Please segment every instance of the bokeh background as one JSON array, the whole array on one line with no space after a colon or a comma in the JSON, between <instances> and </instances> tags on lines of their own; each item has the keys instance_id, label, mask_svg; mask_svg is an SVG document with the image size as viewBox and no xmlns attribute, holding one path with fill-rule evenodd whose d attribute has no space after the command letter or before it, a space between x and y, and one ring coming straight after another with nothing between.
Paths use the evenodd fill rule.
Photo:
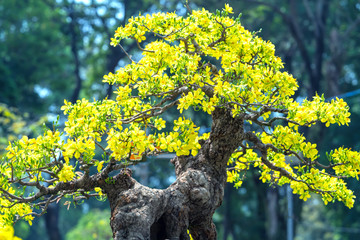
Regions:
<instances>
[{"instance_id":1,"label":"bokeh background","mask_svg":"<svg viewBox=\"0 0 360 240\"><path fill-rule=\"evenodd\" d=\"M186 15L185 0L0 0L0 155L9 141L14 140L22 135L37 136L45 126L51 128L59 115L59 129L65 120L60 110L64 98L73 102L80 98L96 99L111 98L113 89L101 81L103 75L114 71L129 62L125 54L118 48L110 47L109 43L115 29L132 16L160 11L169 12L175 11L180 15ZM328 101L335 97L343 97L351 107L352 121L349 127L318 127L310 131L303 129L303 134L318 145L321 153L343 145L360 151L360 3L356 0L235 0L231 1L215 0L189 0L188 4L191 9L205 8L213 12L228 3L234 8L234 17L241 13L242 24L251 31L259 31L259 36L274 43L276 47L276 54L282 58L285 64L285 70L291 73L298 79L300 88L295 96L299 101L316 93L323 94ZM340 203L324 205L315 195L305 203L289 193L286 187L269 187L261 182L257 170L247 172L246 180L240 189L227 185L223 204L213 216L219 233L218 239L228 240L232 239L271 240L276 239L301 240L360 239L360 203L356 201L354 208L349 210ZM108 203L92 199L77 206L70 206L64 201L50 206L47 214L35 220L31 227L22 221L15 224L15 234L25 240L58 240L111 239L109 220L110 215ZM138 166L135 172L139 181L152 187L165 188L176 178L167 156L160 158L150 158L148 162ZM189 112L199 126L209 126L209 118L196 112ZM140 55L135 42L129 40L122 43L133 57ZM348 181L351 188L360 196L359 182ZM175 118L176 112L168 113L167 119Z\"/></svg>"}]
</instances>

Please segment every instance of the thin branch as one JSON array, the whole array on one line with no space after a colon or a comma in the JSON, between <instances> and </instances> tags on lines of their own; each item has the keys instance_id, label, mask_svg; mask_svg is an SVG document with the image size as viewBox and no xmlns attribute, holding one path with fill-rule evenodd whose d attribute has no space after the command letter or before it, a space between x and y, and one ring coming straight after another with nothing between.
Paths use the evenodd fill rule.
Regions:
<instances>
[{"instance_id":1,"label":"thin branch","mask_svg":"<svg viewBox=\"0 0 360 240\"><path fill-rule=\"evenodd\" d=\"M223 23L219 22L215 17L215 21L222 26L223 30L222 30L220 38L215 41L214 41L208 45L208 48L212 48L213 47L217 44L223 41L226 41L226 29L230 28L236 24L233 24L229 26L225 27Z\"/></svg>"},{"instance_id":2,"label":"thin branch","mask_svg":"<svg viewBox=\"0 0 360 240\"><path fill-rule=\"evenodd\" d=\"M160 38L164 39L169 37L181 31L186 27L190 25L188 24L184 26L175 31L170 32L169 34L165 35L160 34L153 31L151 29L144 25L140 25L145 28L151 33Z\"/></svg>"},{"instance_id":3,"label":"thin branch","mask_svg":"<svg viewBox=\"0 0 360 240\"><path fill-rule=\"evenodd\" d=\"M315 25L316 31L318 31L317 26L318 23L317 22L315 16L311 10L311 8L309 4L308 0L302 0L304 6L307 14L310 19L312 20L313 24L314 27Z\"/></svg>"},{"instance_id":4,"label":"thin branch","mask_svg":"<svg viewBox=\"0 0 360 240\"><path fill-rule=\"evenodd\" d=\"M132 58L123 47L120 43L118 45L124 53L129 59L130 61L134 63L138 64L140 63L138 63L132 59Z\"/></svg>"},{"instance_id":5,"label":"thin branch","mask_svg":"<svg viewBox=\"0 0 360 240\"><path fill-rule=\"evenodd\" d=\"M343 38L343 39L347 39L349 34L355 29L358 24L360 24L360 15L358 15L358 16L348 27L344 33Z\"/></svg>"},{"instance_id":6,"label":"thin branch","mask_svg":"<svg viewBox=\"0 0 360 240\"><path fill-rule=\"evenodd\" d=\"M189 1L191 0L185 0L185 5L184 5L186 8L189 14L192 14L192 9L189 5Z\"/></svg>"},{"instance_id":7,"label":"thin branch","mask_svg":"<svg viewBox=\"0 0 360 240\"><path fill-rule=\"evenodd\" d=\"M147 50L141 47L139 41L137 41L137 39L135 37L131 36L130 38L134 40L135 40L136 43L138 48L142 51L151 53L155 53L155 51L149 50Z\"/></svg>"}]
</instances>

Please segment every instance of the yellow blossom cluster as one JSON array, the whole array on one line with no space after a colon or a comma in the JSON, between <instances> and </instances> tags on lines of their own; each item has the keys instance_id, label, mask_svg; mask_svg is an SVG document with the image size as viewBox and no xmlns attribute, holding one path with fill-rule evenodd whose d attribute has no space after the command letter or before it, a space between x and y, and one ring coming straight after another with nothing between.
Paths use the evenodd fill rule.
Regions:
<instances>
[{"instance_id":1,"label":"yellow blossom cluster","mask_svg":"<svg viewBox=\"0 0 360 240\"><path fill-rule=\"evenodd\" d=\"M279 104L289 100L289 96L293 95L298 86L295 79L287 73L278 71L283 67L282 60L274 55L275 51L274 45L263 40L259 37L244 29L238 20L226 16L234 10L227 4L222 15L211 14L205 9L195 11L187 18L182 18L173 13L161 13L131 18L126 25L117 29L111 44L115 46L121 43L122 39L131 38L140 43L145 39L147 34L154 35L160 38L143 47L143 58L138 62L133 62L114 73L104 76L104 81L109 83L124 85L118 93L122 100L127 93L128 87L138 90L140 96L158 95L165 98L183 85L189 89L183 93L178 108L181 112L191 106L200 106L203 111L211 114L215 107L225 103L238 103L233 106L233 112L234 116L242 112L252 110L258 110L259 106L254 104ZM218 70L214 65L202 60L202 55L215 59L219 59L221 63ZM210 87L215 91L209 95L205 90ZM240 106L252 103L252 107L246 108Z\"/></svg>"},{"instance_id":2,"label":"yellow blossom cluster","mask_svg":"<svg viewBox=\"0 0 360 240\"><path fill-rule=\"evenodd\" d=\"M198 151L201 147L198 142L199 138L198 136L198 132L200 128L195 126L195 124L190 120L181 117L174 121L174 129L173 127L174 132L170 132L166 137L165 134L159 135L157 142L161 150L166 150L170 152L175 152L179 156L185 155L189 155L191 153L194 157Z\"/></svg>"},{"instance_id":3,"label":"yellow blossom cluster","mask_svg":"<svg viewBox=\"0 0 360 240\"><path fill-rule=\"evenodd\" d=\"M343 176L349 176L354 178L359 179L358 176L360 173L360 163L359 161L360 157L360 153L347 148L339 147L341 148L336 149L330 153L330 160L333 165L334 165L333 169L335 170L336 175Z\"/></svg>"},{"instance_id":4,"label":"yellow blossom cluster","mask_svg":"<svg viewBox=\"0 0 360 240\"><path fill-rule=\"evenodd\" d=\"M25 203L19 203L15 204L6 197L8 194L15 195L23 195L26 189L16 190L12 183L16 180L21 182L40 182L44 180L42 173L39 169L52 169L53 167L52 161L57 158L61 151L60 132L48 130L41 136L29 139L27 136L22 137L19 141L12 143L6 148L7 152L6 157L7 161L2 161L0 165L0 207L0 225L7 223L11 223L14 216L19 216L25 219L31 224L33 218L31 206Z\"/></svg>"},{"instance_id":5,"label":"yellow blossom cluster","mask_svg":"<svg viewBox=\"0 0 360 240\"><path fill-rule=\"evenodd\" d=\"M3 175L10 179L15 177L20 179L25 177L31 179L35 178L36 176L41 180L41 176L37 176L38 175L36 169L43 167L50 163L53 158L56 158L60 151L62 143L60 141L60 132L48 130L43 135L36 138L32 138L30 139L26 136L22 137L19 141L13 143L9 143L9 146L6 148L7 152L6 156L7 158L7 162L3 162L1 166Z\"/></svg>"},{"instance_id":6,"label":"yellow blossom cluster","mask_svg":"<svg viewBox=\"0 0 360 240\"><path fill-rule=\"evenodd\" d=\"M105 100L102 102L89 102L88 100L82 99L73 104L65 100L64 103L66 104L60 109L64 111L64 114L68 114L68 120L65 124L65 129L64 129L68 136L73 137L81 136L94 139L95 140L100 141L99 137L103 134L106 129L106 116L111 114L113 103L112 101Z\"/></svg>"},{"instance_id":7,"label":"yellow blossom cluster","mask_svg":"<svg viewBox=\"0 0 360 240\"><path fill-rule=\"evenodd\" d=\"M27 221L31 226L32 224L32 220L35 218L31 215L32 211L32 208L27 204L23 203L13 204L15 203L9 201L3 193L0 193L0 229L4 228L6 226L10 226L13 222L13 220L15 216L20 217ZM16 195L16 191L13 188L9 187L5 189L4 188L8 193ZM0 235L1 237L1 232Z\"/></svg>"},{"instance_id":8,"label":"yellow blossom cluster","mask_svg":"<svg viewBox=\"0 0 360 240\"><path fill-rule=\"evenodd\" d=\"M81 136L73 139L69 139L63 146L63 150L64 149L62 153L65 161L68 163L70 159L74 157L78 159L81 157L87 162L91 160L95 153L94 154L95 146L95 141L92 139L86 138Z\"/></svg>"},{"instance_id":9,"label":"yellow blossom cluster","mask_svg":"<svg viewBox=\"0 0 360 240\"><path fill-rule=\"evenodd\" d=\"M73 166L67 165L69 164L64 164L62 168L58 174L59 180L59 181L66 182L71 181L74 177L75 175Z\"/></svg>"},{"instance_id":10,"label":"yellow blossom cluster","mask_svg":"<svg viewBox=\"0 0 360 240\"><path fill-rule=\"evenodd\" d=\"M262 132L257 134L263 143L272 147L267 152L267 162L262 161L258 155L251 148L239 151L233 154L228 163L229 166L234 166L228 173L228 181L237 184L242 182L240 176L241 172L248 170L250 166L258 167L261 171L260 181L274 183L278 185L289 184L293 190L293 193L300 195L300 198L306 201L310 196L310 192L314 192L320 194L325 204L336 200L341 201L350 208L353 206L355 197L352 191L347 188L346 183L342 178L351 177L358 179L360 171L360 165L358 161L360 153L352 150L341 147L332 151L329 155L329 167L324 166L317 161L319 156L316 144L313 144L305 141L305 137L298 133L296 129L285 126L277 125L271 133ZM330 168L336 173L327 172L325 168Z\"/></svg>"},{"instance_id":11,"label":"yellow blossom cluster","mask_svg":"<svg viewBox=\"0 0 360 240\"><path fill-rule=\"evenodd\" d=\"M332 99L331 102L325 102L324 96L315 95L312 101L304 100L302 104L295 102L290 103L288 107L289 111L288 117L301 125L305 125L310 126L315 123L321 121L319 122L325 123L326 127L330 127L330 124L347 125L350 121L350 115L349 108L346 102L343 101L343 99ZM298 125L290 124L290 126L298 127Z\"/></svg>"},{"instance_id":12,"label":"yellow blossom cluster","mask_svg":"<svg viewBox=\"0 0 360 240\"><path fill-rule=\"evenodd\" d=\"M111 128L108 134L107 141L108 145L107 145L106 149L110 149L112 153L112 157L117 160L122 160L132 156L130 155L139 156L143 155L146 149L150 149L152 152L155 148L153 144L153 135L146 135L146 132L139 127L138 124L133 123L129 128L126 128L121 131L116 130L113 128Z\"/></svg>"},{"instance_id":13,"label":"yellow blossom cluster","mask_svg":"<svg viewBox=\"0 0 360 240\"><path fill-rule=\"evenodd\" d=\"M197 155L201 146L199 141L209 139L209 133L199 135L199 129L191 119L187 119L185 110L191 107L211 115L218 109L222 108L232 113L233 118L259 125L263 131L243 133L244 142L239 142L239 148L234 152L229 161L228 181L240 187L247 170L252 166L260 169L260 179L264 182L289 185L305 201L313 191L321 194L325 203L336 200L342 201L350 208L354 202L354 196L341 177L357 177L360 170L358 153L349 149L339 148L330 154L329 172L322 168L318 161L319 154L316 145L306 141L305 137L298 132L298 126L310 126L318 122L342 125L349 123L349 107L341 98L329 102L317 95L310 101L305 99L301 104L291 98L299 86L293 76L283 71L283 64L280 58L275 56L275 45L244 28L238 18L230 17L234 10L227 4L222 11L213 14L204 9L194 11L185 18L173 13L154 13L130 18L127 23L116 30L110 44L126 49L121 45L124 39L135 42L141 52L141 59L136 61L125 51L131 63L103 77L103 82L115 85L114 98L97 101L79 100L74 103L65 101L62 109L67 117L63 136L58 130L46 130L44 135L31 139L24 137L8 146L6 156L0 163L0 218L2 222L11 222L15 215L22 216L31 223L31 204L15 202L26 193L14 188L15 183L40 188L49 183L52 188L68 182L75 181L93 168L99 175L108 166L126 166L144 159L149 154L164 152L173 152L180 156ZM181 117L168 123L160 116L170 108L177 108ZM95 185L93 191L99 196L103 195L101 188ZM95 159L96 151L102 151L103 160ZM277 120L287 122L286 126L277 125ZM155 39L149 43L146 39ZM172 128L170 132L164 131Z\"/></svg>"},{"instance_id":14,"label":"yellow blossom cluster","mask_svg":"<svg viewBox=\"0 0 360 240\"><path fill-rule=\"evenodd\" d=\"M258 166L261 162L261 161L257 153L252 150L251 148L244 152L242 151L237 151L232 154L228 162L228 166L232 167L231 168L227 173L227 181L235 184L233 185L237 188L241 186L243 182L243 178L240 176L242 172L249 170L251 165Z\"/></svg>"}]
</instances>

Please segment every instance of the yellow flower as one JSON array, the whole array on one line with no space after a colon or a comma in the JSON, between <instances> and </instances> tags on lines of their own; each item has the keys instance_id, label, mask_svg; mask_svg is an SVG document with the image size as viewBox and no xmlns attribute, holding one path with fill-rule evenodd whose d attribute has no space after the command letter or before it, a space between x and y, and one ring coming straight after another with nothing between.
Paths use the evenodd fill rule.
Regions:
<instances>
[{"instance_id":1,"label":"yellow flower","mask_svg":"<svg viewBox=\"0 0 360 240\"><path fill-rule=\"evenodd\" d=\"M100 172L103 167L104 161L102 161L98 163L97 168L98 172Z\"/></svg>"},{"instance_id":2,"label":"yellow flower","mask_svg":"<svg viewBox=\"0 0 360 240\"><path fill-rule=\"evenodd\" d=\"M105 195L102 193L102 191L100 187L96 187L94 188L95 192L96 192L100 195L99 196Z\"/></svg>"},{"instance_id":3,"label":"yellow flower","mask_svg":"<svg viewBox=\"0 0 360 240\"><path fill-rule=\"evenodd\" d=\"M59 179L59 181L67 182L72 180L74 178L75 174L73 171L73 166L72 166L65 164L64 164L62 169L61 170L58 175Z\"/></svg>"},{"instance_id":4,"label":"yellow flower","mask_svg":"<svg viewBox=\"0 0 360 240\"><path fill-rule=\"evenodd\" d=\"M225 4L225 9L224 9L227 13L231 14L235 13L233 11L233 8L228 5L230 4Z\"/></svg>"},{"instance_id":5,"label":"yellow flower","mask_svg":"<svg viewBox=\"0 0 360 240\"><path fill-rule=\"evenodd\" d=\"M227 182L228 182L232 183L235 182L238 176L238 174L234 171L228 171L227 174Z\"/></svg>"}]
</instances>

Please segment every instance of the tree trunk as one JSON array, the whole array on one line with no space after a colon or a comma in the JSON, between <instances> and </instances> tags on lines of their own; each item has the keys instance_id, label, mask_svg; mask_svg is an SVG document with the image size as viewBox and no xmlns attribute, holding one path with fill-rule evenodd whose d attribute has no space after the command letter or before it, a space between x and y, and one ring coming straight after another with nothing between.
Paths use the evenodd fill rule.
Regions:
<instances>
[{"instance_id":1,"label":"tree trunk","mask_svg":"<svg viewBox=\"0 0 360 240\"><path fill-rule=\"evenodd\" d=\"M207 240L216 239L216 230L211 218L215 211L222 203L226 178L226 167L228 159L244 138L243 122L242 118L232 118L230 112L224 109L216 109L213 114L213 123L210 138L202 143L202 147L196 156L177 156L171 161L175 166L177 180L165 190L151 189L142 185L132 178L130 170L124 169L109 182L102 187L105 191L109 199L111 210L111 217L110 222L114 239L118 240L123 239L170 239L189 240L188 229L194 239Z\"/></svg>"},{"instance_id":2,"label":"tree trunk","mask_svg":"<svg viewBox=\"0 0 360 240\"><path fill-rule=\"evenodd\" d=\"M45 216L45 224L48 237L49 235L49 240L60 240L62 239L58 225L59 225L59 208L58 204L53 203L48 206L47 213L43 216Z\"/></svg>"},{"instance_id":3,"label":"tree trunk","mask_svg":"<svg viewBox=\"0 0 360 240\"><path fill-rule=\"evenodd\" d=\"M267 209L267 239L272 240L278 239L278 233L279 227L278 219L279 221L278 210L278 201L279 203L278 196L278 190L279 189L270 187L271 188L268 188L266 193L267 203L268 203L266 207Z\"/></svg>"},{"instance_id":4,"label":"tree trunk","mask_svg":"<svg viewBox=\"0 0 360 240\"><path fill-rule=\"evenodd\" d=\"M67 6L68 16L70 20L71 20L69 24L69 34L71 38L71 51L73 55L75 68L74 69L74 74L76 78L76 85L71 98L71 102L74 103L79 99L80 92L82 88L82 80L80 74L80 59L78 47L78 36L79 38L77 31L77 22L76 11L74 6L74 2L72 2Z\"/></svg>"}]
</instances>

